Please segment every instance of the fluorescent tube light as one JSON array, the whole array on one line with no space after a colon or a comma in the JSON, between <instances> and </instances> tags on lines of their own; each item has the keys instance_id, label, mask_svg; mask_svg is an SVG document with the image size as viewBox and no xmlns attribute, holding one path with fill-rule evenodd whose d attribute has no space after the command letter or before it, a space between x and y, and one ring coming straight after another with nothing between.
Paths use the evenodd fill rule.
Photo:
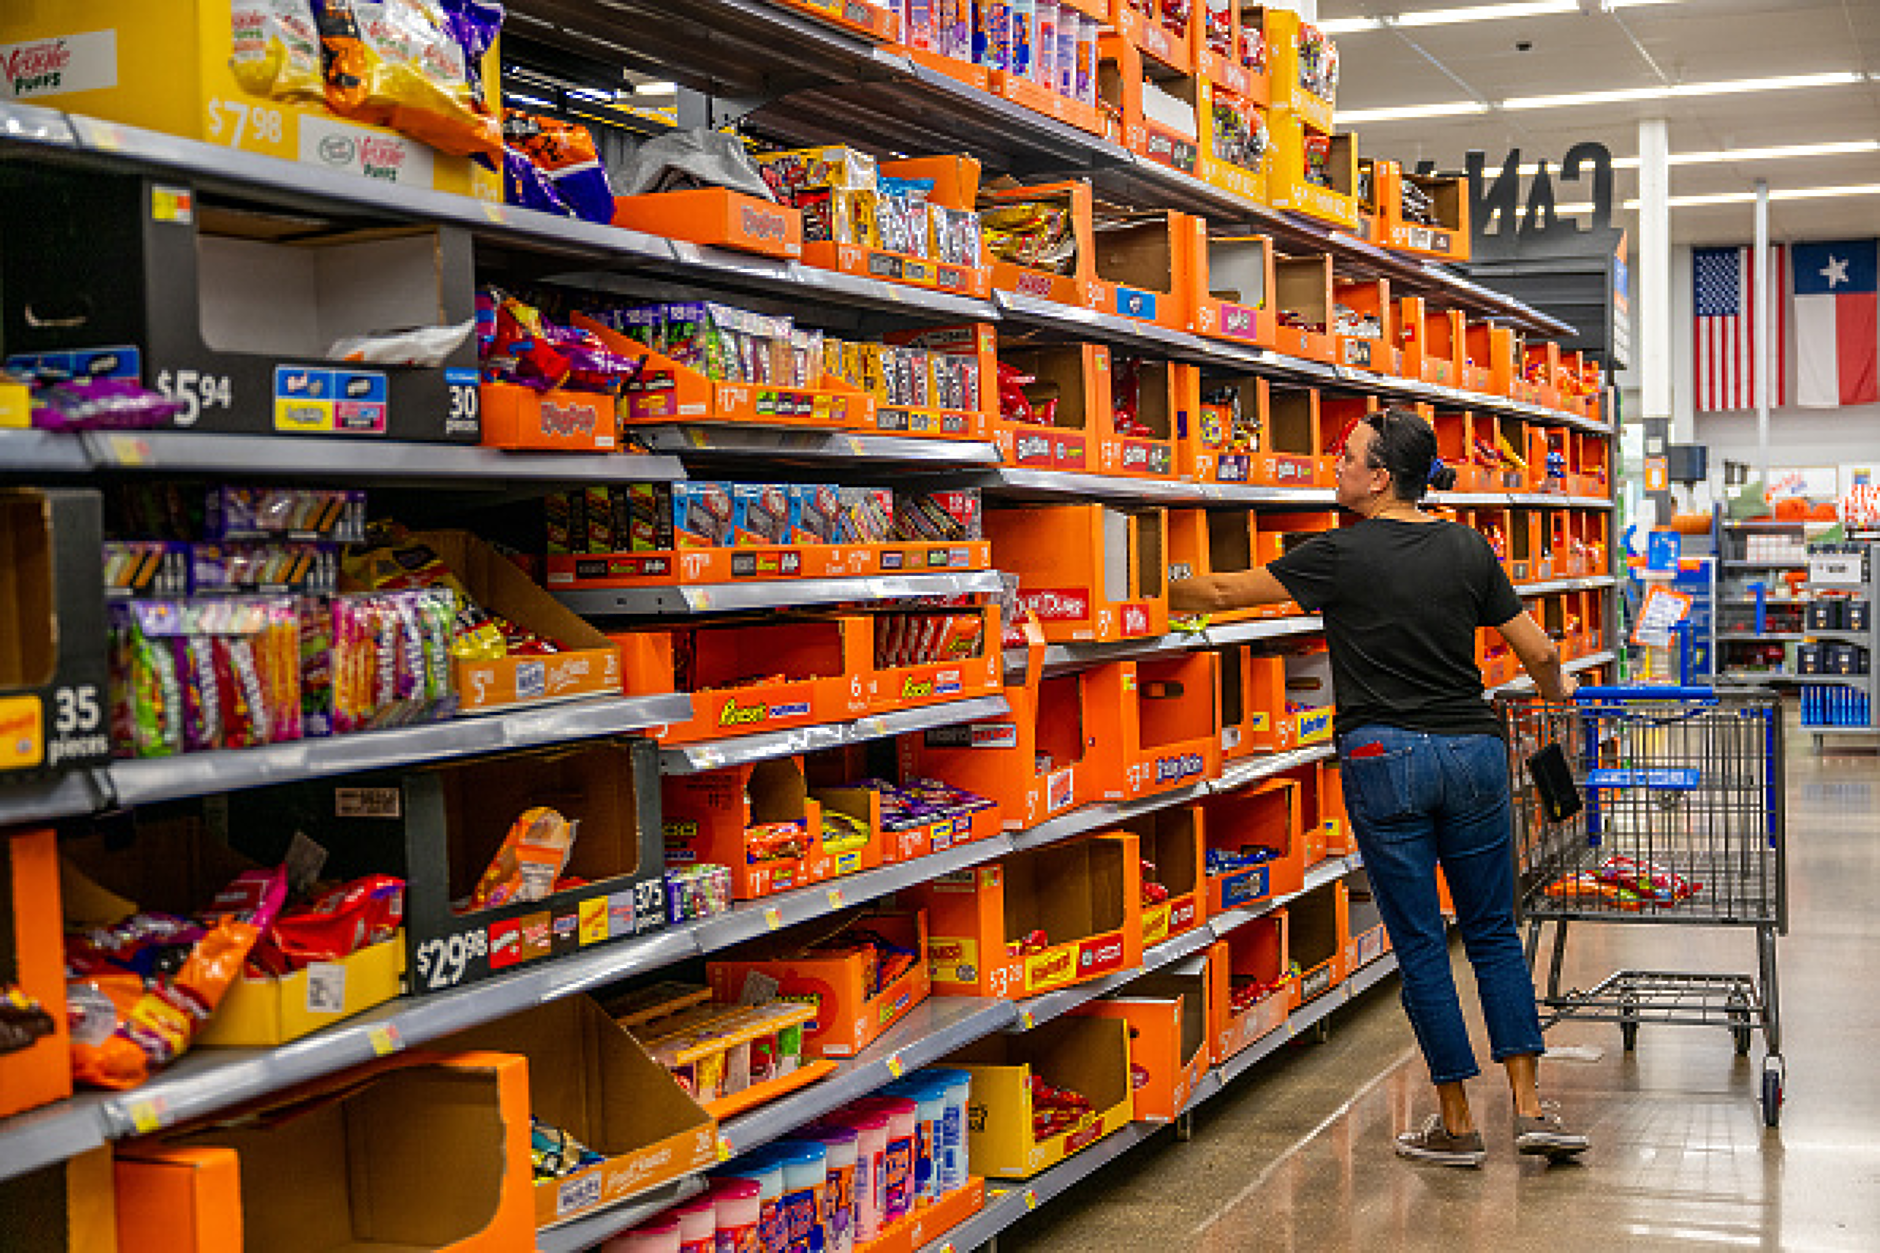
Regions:
<instances>
[{"instance_id":1,"label":"fluorescent tube light","mask_svg":"<svg viewBox=\"0 0 1880 1253\"><path fill-rule=\"evenodd\" d=\"M1410 28L1559 15L1578 15L1586 12L1579 0L1525 0L1525 2L1502 3L1424 10L1377 16L1328 19L1316 24L1326 33L1336 35L1400 27ZM1682 0L1605 0L1597 6L1600 12L1677 3Z\"/></svg>"},{"instance_id":2,"label":"fluorescent tube light","mask_svg":"<svg viewBox=\"0 0 1880 1253\"><path fill-rule=\"evenodd\" d=\"M1864 81L1865 75L1851 71L1834 71L1824 73L1691 83L1511 98L1499 102L1499 108L1511 111L1563 108L1649 100L1691 98L1731 94L1802 89L1852 84Z\"/></svg>"},{"instance_id":3,"label":"fluorescent tube light","mask_svg":"<svg viewBox=\"0 0 1880 1253\"><path fill-rule=\"evenodd\" d=\"M1755 148L1746 148L1670 154L1669 163L1672 167L1786 159L1795 158L1880 152L1880 140L1869 139ZM1614 169L1633 170L1640 167L1639 156L1614 156L1611 161ZM1538 173L1538 163L1530 162L1517 167L1520 177L1531 177ZM1551 161L1550 170L1557 174L1560 163Z\"/></svg>"}]
</instances>

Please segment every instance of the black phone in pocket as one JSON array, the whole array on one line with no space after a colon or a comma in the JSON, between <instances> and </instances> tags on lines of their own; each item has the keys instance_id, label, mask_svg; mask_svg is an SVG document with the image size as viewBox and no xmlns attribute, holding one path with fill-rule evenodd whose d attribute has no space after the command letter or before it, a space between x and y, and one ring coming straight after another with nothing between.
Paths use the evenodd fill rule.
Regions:
<instances>
[{"instance_id":1,"label":"black phone in pocket","mask_svg":"<svg viewBox=\"0 0 1880 1253\"><path fill-rule=\"evenodd\" d=\"M1583 807L1583 800L1573 778L1567 757L1558 743L1548 745L1528 757L1526 765L1543 810L1550 822L1562 822L1579 813Z\"/></svg>"}]
</instances>

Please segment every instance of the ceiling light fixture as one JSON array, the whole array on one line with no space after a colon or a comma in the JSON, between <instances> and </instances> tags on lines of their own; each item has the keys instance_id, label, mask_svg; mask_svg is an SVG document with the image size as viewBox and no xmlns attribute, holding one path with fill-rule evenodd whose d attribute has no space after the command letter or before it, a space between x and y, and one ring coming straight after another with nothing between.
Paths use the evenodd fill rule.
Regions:
<instances>
[{"instance_id":1,"label":"ceiling light fixture","mask_svg":"<svg viewBox=\"0 0 1880 1253\"><path fill-rule=\"evenodd\" d=\"M1823 73L1703 82L1512 98L1500 101L1499 108L1511 111L1526 111L1652 100L1704 97L1717 95L1805 89L1853 84L1865 81L1865 75L1854 71L1834 71Z\"/></svg>"},{"instance_id":2,"label":"ceiling light fixture","mask_svg":"<svg viewBox=\"0 0 1880 1253\"><path fill-rule=\"evenodd\" d=\"M1335 35L1401 27L1409 28L1558 15L1575 15L1585 12L1580 0L1523 0L1523 2L1501 3L1415 11L1380 16L1327 19L1316 24L1323 32ZM1677 3L1682 0L1603 0L1599 7L1602 12Z\"/></svg>"},{"instance_id":3,"label":"ceiling light fixture","mask_svg":"<svg viewBox=\"0 0 1880 1253\"><path fill-rule=\"evenodd\" d=\"M1674 167L1682 166L1732 163L1880 152L1880 140L1868 139L1754 148L1745 148L1669 154L1669 164ZM1614 170L1637 170L1641 164L1639 156L1618 156L1611 158ZM1539 163L1530 162L1518 166L1518 175L1531 178L1538 173ZM1557 173L1559 168L1558 162L1552 162L1549 168Z\"/></svg>"},{"instance_id":4,"label":"ceiling light fixture","mask_svg":"<svg viewBox=\"0 0 1880 1253\"><path fill-rule=\"evenodd\" d=\"M1858 84L1869 81L1866 74L1856 71L1834 71L1814 74L1792 75L1511 98L1491 104L1469 100L1405 106L1340 111L1335 119L1339 126L1480 114L1493 110L1526 111L1642 101L1693 98L1729 94L1771 92Z\"/></svg>"},{"instance_id":5,"label":"ceiling light fixture","mask_svg":"<svg viewBox=\"0 0 1880 1253\"><path fill-rule=\"evenodd\" d=\"M1880 196L1880 184L1856 184L1771 190L1771 202L1866 196ZM1669 197L1670 208L1686 208L1753 203L1757 197L1754 191L1731 191ZM1575 216L1593 213L1594 206L1588 201L1556 205L1555 212L1557 216ZM1636 211L1640 206L1640 200L1633 198L1625 201L1622 207L1628 211Z\"/></svg>"}]
</instances>

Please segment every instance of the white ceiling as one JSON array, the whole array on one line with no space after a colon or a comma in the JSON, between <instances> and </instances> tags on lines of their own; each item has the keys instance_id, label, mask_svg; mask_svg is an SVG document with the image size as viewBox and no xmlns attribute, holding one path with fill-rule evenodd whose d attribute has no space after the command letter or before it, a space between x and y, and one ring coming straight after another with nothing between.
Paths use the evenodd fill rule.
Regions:
<instances>
[{"instance_id":1,"label":"white ceiling","mask_svg":"<svg viewBox=\"0 0 1880 1253\"><path fill-rule=\"evenodd\" d=\"M1653 115L1668 120L1671 152L1734 150L1847 140L1880 140L1880 0L1684 0L1646 7L1339 34L1341 112L1475 99L1490 104L1507 98L1842 71L1870 73L1866 82L1830 87L1585 106L1353 124L1363 153L1458 170L1471 147L1486 151L1491 169L1498 169L1509 148L1520 147L1524 163L1544 158L1554 170L1566 150L1581 140L1603 141L1615 157L1638 155L1637 122ZM1759 176L1773 189L1880 183L1880 152L1673 167L1671 196L1750 190ZM1880 235L1880 195L1772 203L1772 232L1777 240ZM1680 243L1744 242L1752 235L1752 205L1673 207L1673 237ZM1483 0L1320 0L1320 20L1463 7ZM1615 201L1637 195L1636 171L1615 171ZM1556 183L1556 199L1563 203L1590 200L1590 189ZM1635 213L1618 219L1635 227Z\"/></svg>"}]
</instances>

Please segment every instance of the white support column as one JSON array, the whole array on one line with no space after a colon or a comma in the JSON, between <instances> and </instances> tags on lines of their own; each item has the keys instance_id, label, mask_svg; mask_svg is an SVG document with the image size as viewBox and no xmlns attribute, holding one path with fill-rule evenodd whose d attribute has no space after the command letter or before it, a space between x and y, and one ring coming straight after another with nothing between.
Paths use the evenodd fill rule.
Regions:
<instances>
[{"instance_id":1,"label":"white support column","mask_svg":"<svg viewBox=\"0 0 1880 1253\"><path fill-rule=\"evenodd\" d=\"M1671 267L1669 204L1668 127L1663 119L1641 120L1638 129L1640 161L1639 181L1638 302L1639 333L1637 355L1642 377L1642 418L1674 419L1673 390ZM1693 431L1673 429L1672 439L1690 443Z\"/></svg>"},{"instance_id":2,"label":"white support column","mask_svg":"<svg viewBox=\"0 0 1880 1253\"><path fill-rule=\"evenodd\" d=\"M1753 350L1754 372L1754 399L1757 413L1758 465L1762 483L1766 486L1770 481L1770 372L1777 355L1770 350L1770 316L1772 295L1770 291L1769 188L1766 180L1756 179L1754 270L1754 329Z\"/></svg>"}]
</instances>

